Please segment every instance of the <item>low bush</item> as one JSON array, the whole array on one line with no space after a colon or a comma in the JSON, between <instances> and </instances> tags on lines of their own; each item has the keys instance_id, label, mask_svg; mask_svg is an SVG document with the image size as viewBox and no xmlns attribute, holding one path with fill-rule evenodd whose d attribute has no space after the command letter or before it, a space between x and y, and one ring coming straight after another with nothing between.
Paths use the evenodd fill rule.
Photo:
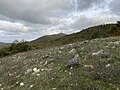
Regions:
<instances>
[{"instance_id":1,"label":"low bush","mask_svg":"<svg viewBox=\"0 0 120 90\"><path fill-rule=\"evenodd\" d=\"M0 49L0 57L2 57L13 54L21 52L24 52L29 51L33 49L32 47L33 46L28 43L28 42L21 40L23 41L18 42L18 41L13 42L11 45L11 46L3 48Z\"/></svg>"}]
</instances>

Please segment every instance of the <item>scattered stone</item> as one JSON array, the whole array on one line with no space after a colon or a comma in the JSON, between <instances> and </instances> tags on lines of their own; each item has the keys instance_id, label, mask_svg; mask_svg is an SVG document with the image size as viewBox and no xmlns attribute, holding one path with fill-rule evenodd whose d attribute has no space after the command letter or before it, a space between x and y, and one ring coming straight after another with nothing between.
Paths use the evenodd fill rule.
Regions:
<instances>
[{"instance_id":1,"label":"scattered stone","mask_svg":"<svg viewBox=\"0 0 120 90\"><path fill-rule=\"evenodd\" d=\"M72 75L71 71L70 73L69 71L69 75Z\"/></svg>"},{"instance_id":2,"label":"scattered stone","mask_svg":"<svg viewBox=\"0 0 120 90\"><path fill-rule=\"evenodd\" d=\"M70 67L70 69L73 69L73 67Z\"/></svg>"},{"instance_id":3,"label":"scattered stone","mask_svg":"<svg viewBox=\"0 0 120 90\"><path fill-rule=\"evenodd\" d=\"M64 71L67 72L67 70Z\"/></svg>"},{"instance_id":4,"label":"scattered stone","mask_svg":"<svg viewBox=\"0 0 120 90\"><path fill-rule=\"evenodd\" d=\"M70 47L74 45L73 43L67 45L70 46Z\"/></svg>"},{"instance_id":5,"label":"scattered stone","mask_svg":"<svg viewBox=\"0 0 120 90\"><path fill-rule=\"evenodd\" d=\"M120 90L118 86L116 89L116 90Z\"/></svg>"},{"instance_id":6,"label":"scattered stone","mask_svg":"<svg viewBox=\"0 0 120 90\"><path fill-rule=\"evenodd\" d=\"M41 70L39 68L38 70L35 66L35 68L33 68L33 70L36 74L37 73Z\"/></svg>"},{"instance_id":7,"label":"scattered stone","mask_svg":"<svg viewBox=\"0 0 120 90\"><path fill-rule=\"evenodd\" d=\"M52 71L52 69L48 69L48 71Z\"/></svg>"},{"instance_id":8,"label":"scattered stone","mask_svg":"<svg viewBox=\"0 0 120 90\"><path fill-rule=\"evenodd\" d=\"M98 51L93 53L93 54L91 55L96 56L103 53L103 50L101 49Z\"/></svg>"},{"instance_id":9,"label":"scattered stone","mask_svg":"<svg viewBox=\"0 0 120 90\"><path fill-rule=\"evenodd\" d=\"M80 65L80 58L78 54L71 60L67 62L69 63L67 65L70 69L72 67L76 67Z\"/></svg>"},{"instance_id":10,"label":"scattered stone","mask_svg":"<svg viewBox=\"0 0 120 90\"><path fill-rule=\"evenodd\" d=\"M47 65L48 61L45 61L44 65Z\"/></svg>"},{"instance_id":11,"label":"scattered stone","mask_svg":"<svg viewBox=\"0 0 120 90\"><path fill-rule=\"evenodd\" d=\"M63 53L61 52L63 51L58 51L59 54Z\"/></svg>"},{"instance_id":12,"label":"scattered stone","mask_svg":"<svg viewBox=\"0 0 120 90\"><path fill-rule=\"evenodd\" d=\"M0 88L2 85L3 84L0 84Z\"/></svg>"},{"instance_id":13,"label":"scattered stone","mask_svg":"<svg viewBox=\"0 0 120 90\"><path fill-rule=\"evenodd\" d=\"M30 88L33 88L34 86L34 84L30 85Z\"/></svg>"},{"instance_id":14,"label":"scattered stone","mask_svg":"<svg viewBox=\"0 0 120 90\"><path fill-rule=\"evenodd\" d=\"M24 86L25 85L22 81L20 84L20 86Z\"/></svg>"},{"instance_id":15,"label":"scattered stone","mask_svg":"<svg viewBox=\"0 0 120 90\"><path fill-rule=\"evenodd\" d=\"M13 74L9 73L9 76L13 76Z\"/></svg>"},{"instance_id":16,"label":"scattered stone","mask_svg":"<svg viewBox=\"0 0 120 90\"><path fill-rule=\"evenodd\" d=\"M73 48L69 53L71 55L75 56L77 53L76 49Z\"/></svg>"},{"instance_id":17,"label":"scattered stone","mask_svg":"<svg viewBox=\"0 0 120 90\"><path fill-rule=\"evenodd\" d=\"M107 51L103 51L103 53L101 53L101 57L104 58L109 58L111 54L111 53Z\"/></svg>"},{"instance_id":18,"label":"scattered stone","mask_svg":"<svg viewBox=\"0 0 120 90\"><path fill-rule=\"evenodd\" d=\"M84 65L85 68L89 68L93 69L94 68L93 65Z\"/></svg>"},{"instance_id":19,"label":"scattered stone","mask_svg":"<svg viewBox=\"0 0 120 90\"><path fill-rule=\"evenodd\" d=\"M51 78L52 81L54 78Z\"/></svg>"},{"instance_id":20,"label":"scattered stone","mask_svg":"<svg viewBox=\"0 0 120 90\"><path fill-rule=\"evenodd\" d=\"M49 56L50 55L45 55L41 58L43 59L47 59Z\"/></svg>"},{"instance_id":21,"label":"scattered stone","mask_svg":"<svg viewBox=\"0 0 120 90\"><path fill-rule=\"evenodd\" d=\"M37 76L40 76L40 74L37 74Z\"/></svg>"},{"instance_id":22,"label":"scattered stone","mask_svg":"<svg viewBox=\"0 0 120 90\"><path fill-rule=\"evenodd\" d=\"M107 64L106 67L107 68L111 66L110 64Z\"/></svg>"},{"instance_id":23,"label":"scattered stone","mask_svg":"<svg viewBox=\"0 0 120 90\"><path fill-rule=\"evenodd\" d=\"M56 90L58 88L52 88L52 90Z\"/></svg>"},{"instance_id":24,"label":"scattered stone","mask_svg":"<svg viewBox=\"0 0 120 90\"><path fill-rule=\"evenodd\" d=\"M99 55L103 58L109 58L111 54L109 51L105 51L101 49L102 50L100 50L97 52L92 53L92 56L96 56Z\"/></svg>"},{"instance_id":25,"label":"scattered stone","mask_svg":"<svg viewBox=\"0 0 120 90\"><path fill-rule=\"evenodd\" d=\"M120 41L117 41L113 43L116 45L120 45Z\"/></svg>"},{"instance_id":26,"label":"scattered stone","mask_svg":"<svg viewBox=\"0 0 120 90\"><path fill-rule=\"evenodd\" d=\"M115 47L120 45L120 41L115 41L117 42L109 42L109 43L107 47Z\"/></svg>"},{"instance_id":27,"label":"scattered stone","mask_svg":"<svg viewBox=\"0 0 120 90\"><path fill-rule=\"evenodd\" d=\"M83 50L84 48L85 47L80 48Z\"/></svg>"},{"instance_id":28,"label":"scattered stone","mask_svg":"<svg viewBox=\"0 0 120 90\"><path fill-rule=\"evenodd\" d=\"M17 81L16 84L19 84L19 81Z\"/></svg>"},{"instance_id":29,"label":"scattered stone","mask_svg":"<svg viewBox=\"0 0 120 90\"><path fill-rule=\"evenodd\" d=\"M25 73L25 74L29 74L31 71L32 73L32 69L28 69Z\"/></svg>"},{"instance_id":30,"label":"scattered stone","mask_svg":"<svg viewBox=\"0 0 120 90\"><path fill-rule=\"evenodd\" d=\"M78 84L79 83L74 84L77 86Z\"/></svg>"}]
</instances>

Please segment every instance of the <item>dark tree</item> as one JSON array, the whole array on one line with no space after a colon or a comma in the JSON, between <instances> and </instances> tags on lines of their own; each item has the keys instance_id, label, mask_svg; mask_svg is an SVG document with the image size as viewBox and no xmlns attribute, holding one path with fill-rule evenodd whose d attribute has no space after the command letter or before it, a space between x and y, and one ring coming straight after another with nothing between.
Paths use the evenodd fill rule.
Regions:
<instances>
[{"instance_id":1,"label":"dark tree","mask_svg":"<svg viewBox=\"0 0 120 90\"><path fill-rule=\"evenodd\" d=\"M120 21L117 21L117 26L120 27Z\"/></svg>"}]
</instances>

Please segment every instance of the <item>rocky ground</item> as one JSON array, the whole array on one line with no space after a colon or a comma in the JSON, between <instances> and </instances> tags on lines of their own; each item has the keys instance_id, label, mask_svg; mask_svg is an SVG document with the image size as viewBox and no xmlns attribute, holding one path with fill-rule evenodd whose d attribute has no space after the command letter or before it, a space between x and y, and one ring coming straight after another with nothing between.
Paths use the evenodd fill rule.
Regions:
<instances>
[{"instance_id":1,"label":"rocky ground","mask_svg":"<svg viewBox=\"0 0 120 90\"><path fill-rule=\"evenodd\" d=\"M110 37L112 38L100 39L96 39L89 41L77 42L72 44L66 45L59 47L49 48L33 51L31 51L23 53L18 53L18 54L6 57L0 59L0 90L120 90L120 37Z\"/></svg>"}]
</instances>

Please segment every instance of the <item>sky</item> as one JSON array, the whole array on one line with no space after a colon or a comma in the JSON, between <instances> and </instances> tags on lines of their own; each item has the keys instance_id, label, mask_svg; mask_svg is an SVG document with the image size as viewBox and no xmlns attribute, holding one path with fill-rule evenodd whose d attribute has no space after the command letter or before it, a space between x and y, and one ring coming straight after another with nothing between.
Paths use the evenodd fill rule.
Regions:
<instances>
[{"instance_id":1,"label":"sky","mask_svg":"<svg viewBox=\"0 0 120 90\"><path fill-rule=\"evenodd\" d=\"M114 23L120 19L120 10L119 5L120 7L120 1L118 0L0 0L0 42L12 42L16 40L21 40L23 39L28 41L33 40L39 37L46 35L56 34L61 32L64 33L68 34L80 31L83 29L88 28L88 27L106 23Z\"/></svg>"}]
</instances>

